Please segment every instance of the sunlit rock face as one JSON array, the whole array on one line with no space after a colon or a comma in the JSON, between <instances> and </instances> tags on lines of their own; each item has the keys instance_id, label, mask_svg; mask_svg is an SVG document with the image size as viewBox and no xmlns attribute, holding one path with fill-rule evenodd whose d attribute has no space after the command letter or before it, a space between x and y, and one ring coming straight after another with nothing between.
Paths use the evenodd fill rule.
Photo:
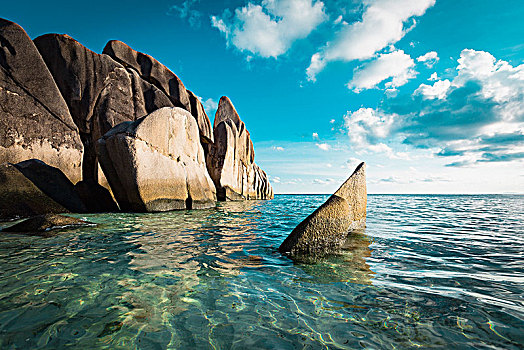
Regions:
<instances>
[{"instance_id":1,"label":"sunlit rock face","mask_svg":"<svg viewBox=\"0 0 524 350\"><path fill-rule=\"evenodd\" d=\"M190 113L182 108L162 108L134 122L125 122L112 129L98 141L97 150L101 165L121 209L127 211L145 212L164 211L179 209L200 209L214 206L216 200L215 187L207 172L203 148L200 143L199 131L196 121Z\"/></svg>"},{"instance_id":2,"label":"sunlit rock face","mask_svg":"<svg viewBox=\"0 0 524 350\"><path fill-rule=\"evenodd\" d=\"M367 193L365 175L365 163L361 163L353 173L331 197L322 205L297 226L284 241L279 248L279 252L295 255L321 255L327 253L333 252L345 244L348 235L353 229L357 229L365 226L367 199Z\"/></svg>"},{"instance_id":3,"label":"sunlit rock face","mask_svg":"<svg viewBox=\"0 0 524 350\"><path fill-rule=\"evenodd\" d=\"M220 100L214 123L214 144L208 146L207 165L209 173L216 187L218 200L273 199L273 190L270 184L266 173L255 164L254 159L255 155L250 135L229 98L224 96Z\"/></svg>"},{"instance_id":4,"label":"sunlit rock face","mask_svg":"<svg viewBox=\"0 0 524 350\"><path fill-rule=\"evenodd\" d=\"M174 106L183 108L191 113L195 118L199 127L200 134L204 142L212 142L213 136L210 121L198 97L192 92L187 90L182 82L174 73L161 63L151 56L134 50L124 43L116 40L112 40L107 43L103 51L103 53L108 55L128 69L135 71L139 74L141 78L154 85L169 97Z\"/></svg>"},{"instance_id":5,"label":"sunlit rock face","mask_svg":"<svg viewBox=\"0 0 524 350\"><path fill-rule=\"evenodd\" d=\"M82 180L98 179L98 162L95 150L95 144L97 140L114 126L126 121L133 121L161 107L173 107L172 102L161 90L141 78L137 72L130 71L107 55L100 55L86 48L68 35L46 34L35 39L34 42L53 77L68 107L74 122L78 127L84 147L84 155L82 169Z\"/></svg>"},{"instance_id":6,"label":"sunlit rock face","mask_svg":"<svg viewBox=\"0 0 524 350\"><path fill-rule=\"evenodd\" d=\"M0 163L9 162L14 164L34 157L62 170L70 180L74 182L81 180L81 167L83 152L83 146L80 138L79 131L70 114L67 106L45 63L33 42L22 28L16 24L7 20L0 19Z\"/></svg>"}]
</instances>

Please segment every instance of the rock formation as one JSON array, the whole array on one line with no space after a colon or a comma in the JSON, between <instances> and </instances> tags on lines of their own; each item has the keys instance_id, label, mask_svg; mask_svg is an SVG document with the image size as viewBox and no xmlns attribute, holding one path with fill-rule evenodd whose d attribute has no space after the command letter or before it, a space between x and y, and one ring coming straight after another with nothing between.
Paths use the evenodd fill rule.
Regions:
<instances>
[{"instance_id":1,"label":"rock formation","mask_svg":"<svg viewBox=\"0 0 524 350\"><path fill-rule=\"evenodd\" d=\"M182 108L162 108L134 122L123 123L112 129L98 141L97 149L102 167L121 209L127 211L164 211L178 209L196 209L214 206L216 199L214 186L206 170L203 148L200 143L199 131L196 121L190 113Z\"/></svg>"},{"instance_id":2,"label":"rock formation","mask_svg":"<svg viewBox=\"0 0 524 350\"><path fill-rule=\"evenodd\" d=\"M141 78L136 72L129 72L122 65L106 55L101 55L91 51L67 35L48 34L36 38L34 42L56 82L60 91L66 102L75 123L78 127L84 147L83 169L82 180L98 179L98 168L95 147L96 141L110 129L124 121L133 121L159 108L173 105L167 96L157 88Z\"/></svg>"},{"instance_id":3,"label":"rock formation","mask_svg":"<svg viewBox=\"0 0 524 350\"><path fill-rule=\"evenodd\" d=\"M0 220L48 213L69 212L148 211L211 207L216 199L216 184L221 199L271 199L274 195L266 174L254 162L254 151L249 133L228 98L222 97L213 128L198 96L187 89L175 74L151 56L134 50L120 41L109 41L101 55L91 51L67 35L47 34L31 40L21 27L12 22L0 19L0 170Z\"/></svg>"},{"instance_id":4,"label":"rock formation","mask_svg":"<svg viewBox=\"0 0 524 350\"><path fill-rule=\"evenodd\" d=\"M22 28L16 24L0 18L0 163L8 162L15 163L28 159L37 158L62 170L72 182L81 180L81 166L83 149L78 129L74 122L55 82L33 42Z\"/></svg>"},{"instance_id":5,"label":"rock formation","mask_svg":"<svg viewBox=\"0 0 524 350\"><path fill-rule=\"evenodd\" d=\"M107 43L102 53L109 55L124 66L137 72L141 78L156 86L168 96L175 107L180 107L190 112L195 118L198 124L201 136L206 143L213 141L213 138L210 121L200 101L192 92L187 90L181 80L171 71L165 66L149 55L134 50L124 43L116 40L112 40Z\"/></svg>"},{"instance_id":6,"label":"rock formation","mask_svg":"<svg viewBox=\"0 0 524 350\"><path fill-rule=\"evenodd\" d=\"M222 200L265 199L273 199L273 191L265 172L254 163L254 150L250 135L229 98L224 96L220 100L214 123L214 144L208 146L207 163L207 168L217 190L217 199Z\"/></svg>"},{"instance_id":7,"label":"rock formation","mask_svg":"<svg viewBox=\"0 0 524 350\"><path fill-rule=\"evenodd\" d=\"M78 195L90 213L95 213L116 212L120 210L112 197L110 191L102 186L93 179L87 179L79 182L75 184L75 189Z\"/></svg>"},{"instance_id":8,"label":"rock formation","mask_svg":"<svg viewBox=\"0 0 524 350\"><path fill-rule=\"evenodd\" d=\"M74 186L62 172L57 168L49 166L42 162L37 160L29 160L17 164L5 163L0 166L0 220L8 220L23 217L49 213L80 212L86 212L85 207L76 193Z\"/></svg>"},{"instance_id":9,"label":"rock formation","mask_svg":"<svg viewBox=\"0 0 524 350\"><path fill-rule=\"evenodd\" d=\"M26 219L16 224L1 230L5 232L20 233L41 236L51 236L52 232L49 231L65 228L67 228L80 226L95 225L83 220L67 216L54 214L47 214L43 215L40 215Z\"/></svg>"},{"instance_id":10,"label":"rock formation","mask_svg":"<svg viewBox=\"0 0 524 350\"><path fill-rule=\"evenodd\" d=\"M322 205L297 226L284 241L279 248L279 252L294 255L301 255L324 254L334 251L345 243L347 237L351 230L365 226L367 195L365 176L365 163L361 163L353 173L331 197Z\"/></svg>"}]
</instances>

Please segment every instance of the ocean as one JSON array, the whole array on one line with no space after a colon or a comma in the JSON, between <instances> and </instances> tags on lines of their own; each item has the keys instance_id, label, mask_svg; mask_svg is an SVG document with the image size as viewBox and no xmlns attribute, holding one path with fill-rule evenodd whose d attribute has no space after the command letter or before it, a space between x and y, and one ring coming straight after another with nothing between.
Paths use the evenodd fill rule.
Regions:
<instances>
[{"instance_id":1,"label":"ocean","mask_svg":"<svg viewBox=\"0 0 524 350\"><path fill-rule=\"evenodd\" d=\"M383 349L437 348L448 349L522 349L524 343L524 195L368 195L367 228L351 234L345 248L338 254L306 262L294 261L278 252L278 246L297 224L327 199L327 195L277 195L274 200L219 203L215 209L146 214L113 213L75 216L96 223L96 227L65 229L54 237L46 238L0 233L0 349L53 349L70 347L77 349Z\"/></svg>"}]
</instances>

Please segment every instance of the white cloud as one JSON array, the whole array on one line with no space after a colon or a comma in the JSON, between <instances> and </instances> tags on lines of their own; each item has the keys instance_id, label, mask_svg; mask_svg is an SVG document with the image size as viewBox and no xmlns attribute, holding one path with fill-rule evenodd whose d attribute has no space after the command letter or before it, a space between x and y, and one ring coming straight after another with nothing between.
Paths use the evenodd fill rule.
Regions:
<instances>
[{"instance_id":1,"label":"white cloud","mask_svg":"<svg viewBox=\"0 0 524 350\"><path fill-rule=\"evenodd\" d=\"M173 14L177 16L182 19L184 19L188 21L191 27L195 27L196 28L200 27L202 14L200 11L194 9L193 6L201 0L185 0L179 5L173 5L169 10L168 14Z\"/></svg>"},{"instance_id":2,"label":"white cloud","mask_svg":"<svg viewBox=\"0 0 524 350\"><path fill-rule=\"evenodd\" d=\"M318 73L325 67L328 62L340 60L347 61L368 59L386 47L399 41L411 27L404 26L410 18L423 15L427 9L435 4L435 0L364 0L366 6L361 21L344 26L332 42L327 43L324 48L312 56L310 65L306 72L309 80L314 81Z\"/></svg>"},{"instance_id":3,"label":"white cloud","mask_svg":"<svg viewBox=\"0 0 524 350\"><path fill-rule=\"evenodd\" d=\"M328 178L324 180L322 179L315 179L311 182L314 184L325 185L330 184L334 182L335 182L335 180L330 178Z\"/></svg>"},{"instance_id":4,"label":"white cloud","mask_svg":"<svg viewBox=\"0 0 524 350\"><path fill-rule=\"evenodd\" d=\"M332 168L332 164L328 163L326 165L327 168Z\"/></svg>"},{"instance_id":5,"label":"white cloud","mask_svg":"<svg viewBox=\"0 0 524 350\"><path fill-rule=\"evenodd\" d=\"M335 119L331 119L330 122L330 124L334 124L335 123Z\"/></svg>"},{"instance_id":6,"label":"white cloud","mask_svg":"<svg viewBox=\"0 0 524 350\"><path fill-rule=\"evenodd\" d=\"M448 166L464 166L488 162L504 162L524 160L524 64L513 66L507 62L497 59L487 52L466 49L461 52L456 69L456 75L453 79L437 80L432 85L422 84L409 96L398 96L392 99L385 100L379 109L364 108L345 114L345 123L351 143L356 147L375 152L385 153L391 158L406 158L407 154L395 151L385 143L396 138L406 144L431 149L433 155L450 159Z\"/></svg>"},{"instance_id":7,"label":"white cloud","mask_svg":"<svg viewBox=\"0 0 524 350\"><path fill-rule=\"evenodd\" d=\"M383 113L371 108L361 108L354 112L348 112L344 117L345 125L348 131L349 138L354 146L363 148L367 146L375 140L384 138L389 135L390 129L394 122L395 116L390 114Z\"/></svg>"},{"instance_id":8,"label":"white cloud","mask_svg":"<svg viewBox=\"0 0 524 350\"><path fill-rule=\"evenodd\" d=\"M227 9L221 17L211 16L212 25L221 31L225 36L227 41L241 51L247 51L265 57L278 57L287 51L294 41L306 37L321 23L327 19L323 2L310 0L262 0L260 5L249 2L246 6L236 9L233 16Z\"/></svg>"},{"instance_id":9,"label":"white cloud","mask_svg":"<svg viewBox=\"0 0 524 350\"><path fill-rule=\"evenodd\" d=\"M281 183L281 178L279 177L274 177L270 180L274 183Z\"/></svg>"},{"instance_id":10,"label":"white cloud","mask_svg":"<svg viewBox=\"0 0 524 350\"><path fill-rule=\"evenodd\" d=\"M375 87L382 82L391 78L385 85L388 88L395 88L406 84L408 80L413 78L417 75L413 68L415 65L414 60L402 50L398 50L393 52L385 54L380 54L377 59L357 68L354 72L353 79L346 85L352 90L357 93L365 89L370 89Z\"/></svg>"},{"instance_id":11,"label":"white cloud","mask_svg":"<svg viewBox=\"0 0 524 350\"><path fill-rule=\"evenodd\" d=\"M433 99L437 98L442 100L446 95L451 86L451 81L447 80L441 80L437 81L432 85L422 84L415 90L414 94L418 94L422 95L426 99Z\"/></svg>"},{"instance_id":12,"label":"white cloud","mask_svg":"<svg viewBox=\"0 0 524 350\"><path fill-rule=\"evenodd\" d=\"M318 133L315 132L313 133L312 134L313 139L317 139L318 141L319 137Z\"/></svg>"},{"instance_id":13,"label":"white cloud","mask_svg":"<svg viewBox=\"0 0 524 350\"><path fill-rule=\"evenodd\" d=\"M286 149L280 146L273 146L272 148L273 150L281 152L285 150Z\"/></svg>"},{"instance_id":14,"label":"white cloud","mask_svg":"<svg viewBox=\"0 0 524 350\"><path fill-rule=\"evenodd\" d=\"M428 80L433 81L439 80L439 78L436 72L433 72Z\"/></svg>"},{"instance_id":15,"label":"white cloud","mask_svg":"<svg viewBox=\"0 0 524 350\"><path fill-rule=\"evenodd\" d=\"M201 98L199 99L201 100L205 111L209 114L214 114L216 111L218 107L218 102L215 100L211 98L209 98L203 102Z\"/></svg>"},{"instance_id":16,"label":"white cloud","mask_svg":"<svg viewBox=\"0 0 524 350\"><path fill-rule=\"evenodd\" d=\"M437 52L433 51L430 51L423 55L418 57L417 60L417 62L422 62L429 68L433 67L434 64L438 62L439 58Z\"/></svg>"},{"instance_id":17,"label":"white cloud","mask_svg":"<svg viewBox=\"0 0 524 350\"><path fill-rule=\"evenodd\" d=\"M325 143L319 144L317 142L316 146L320 149L326 151L327 151L331 148L330 145L329 145Z\"/></svg>"}]
</instances>

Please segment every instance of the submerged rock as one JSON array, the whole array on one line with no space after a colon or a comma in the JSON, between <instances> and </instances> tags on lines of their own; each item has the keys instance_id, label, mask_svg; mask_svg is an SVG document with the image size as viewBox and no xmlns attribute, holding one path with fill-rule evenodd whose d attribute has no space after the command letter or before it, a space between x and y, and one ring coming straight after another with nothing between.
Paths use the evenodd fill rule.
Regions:
<instances>
[{"instance_id":1,"label":"submerged rock","mask_svg":"<svg viewBox=\"0 0 524 350\"><path fill-rule=\"evenodd\" d=\"M112 129L98 141L97 149L101 165L121 209L125 211L145 212L207 208L215 205L216 196L214 185L207 172L197 124L195 120L189 112L181 108L162 108L134 122L123 123Z\"/></svg>"},{"instance_id":2,"label":"submerged rock","mask_svg":"<svg viewBox=\"0 0 524 350\"><path fill-rule=\"evenodd\" d=\"M40 54L33 42L22 28L16 24L0 18L0 163L14 163L33 158L37 158L63 171L70 180L75 182L81 180L81 165L83 153L83 146L80 138L79 131L70 114L67 106L52 76Z\"/></svg>"},{"instance_id":3,"label":"submerged rock","mask_svg":"<svg viewBox=\"0 0 524 350\"><path fill-rule=\"evenodd\" d=\"M105 46L103 53L108 55L124 66L135 71L145 80L154 85L162 91L168 96L175 107L180 107L190 112L195 118L199 127L201 137L207 142L212 142L213 138L210 121L202 105L196 96L192 92L187 90L182 82L174 73L161 63L151 56L134 50L123 42L116 40L111 40Z\"/></svg>"},{"instance_id":4,"label":"submerged rock","mask_svg":"<svg viewBox=\"0 0 524 350\"><path fill-rule=\"evenodd\" d=\"M265 172L254 163L254 150L250 135L229 98L224 96L220 100L214 123L214 144L208 146L207 167L210 175L216 187L218 200L269 199L273 199L273 191Z\"/></svg>"},{"instance_id":5,"label":"submerged rock","mask_svg":"<svg viewBox=\"0 0 524 350\"><path fill-rule=\"evenodd\" d=\"M279 252L294 255L320 255L331 252L336 250L345 243L347 237L351 230L361 228L365 226L367 199L367 194L365 176L365 163L361 163L353 173L331 197L296 227L284 241L279 248Z\"/></svg>"},{"instance_id":6,"label":"submerged rock","mask_svg":"<svg viewBox=\"0 0 524 350\"><path fill-rule=\"evenodd\" d=\"M68 35L46 34L35 39L34 42L44 60L68 106L74 122L78 126L84 147L84 153L82 179L98 179L98 161L96 156L95 145L96 141L114 126L126 121L133 121L161 107L174 106L169 98L159 89L143 79L134 71L130 71L107 55L100 55L86 48Z\"/></svg>"},{"instance_id":7,"label":"submerged rock","mask_svg":"<svg viewBox=\"0 0 524 350\"><path fill-rule=\"evenodd\" d=\"M2 231L5 232L21 233L33 235L44 236L52 235L49 231L58 229L81 226L94 225L94 224L83 220L67 216L54 214L45 214L26 219L12 226L3 229Z\"/></svg>"}]
</instances>

